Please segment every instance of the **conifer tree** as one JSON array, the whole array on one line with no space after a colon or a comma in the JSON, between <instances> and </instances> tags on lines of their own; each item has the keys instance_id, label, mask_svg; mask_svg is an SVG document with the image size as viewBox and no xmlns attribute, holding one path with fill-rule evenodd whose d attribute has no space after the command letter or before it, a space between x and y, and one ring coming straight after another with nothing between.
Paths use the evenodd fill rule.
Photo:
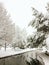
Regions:
<instances>
[{"instance_id":1,"label":"conifer tree","mask_svg":"<svg viewBox=\"0 0 49 65\"><path fill-rule=\"evenodd\" d=\"M28 38L28 42L30 42L30 47L39 47L46 46L46 40L49 34L49 14L48 16L49 12L49 5L48 3L46 8L48 9L46 9L47 11L46 15L41 12L40 12L34 8L32 8L33 12L33 16L34 16L33 20L29 23L29 27L31 25L33 27L37 30L34 36L32 35Z\"/></svg>"}]
</instances>

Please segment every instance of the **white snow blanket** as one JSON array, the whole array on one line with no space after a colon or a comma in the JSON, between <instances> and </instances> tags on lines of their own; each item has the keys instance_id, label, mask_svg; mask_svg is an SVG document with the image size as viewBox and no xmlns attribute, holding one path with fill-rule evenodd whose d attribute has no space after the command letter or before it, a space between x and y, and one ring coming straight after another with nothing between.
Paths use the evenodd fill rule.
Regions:
<instances>
[{"instance_id":1,"label":"white snow blanket","mask_svg":"<svg viewBox=\"0 0 49 65\"><path fill-rule=\"evenodd\" d=\"M36 48L32 48L22 49L17 49L15 50L11 48L7 48L6 51L3 49L0 50L0 59L3 58L4 58L17 55L29 52L34 51L36 51L38 53L45 53L45 50Z\"/></svg>"}]
</instances>

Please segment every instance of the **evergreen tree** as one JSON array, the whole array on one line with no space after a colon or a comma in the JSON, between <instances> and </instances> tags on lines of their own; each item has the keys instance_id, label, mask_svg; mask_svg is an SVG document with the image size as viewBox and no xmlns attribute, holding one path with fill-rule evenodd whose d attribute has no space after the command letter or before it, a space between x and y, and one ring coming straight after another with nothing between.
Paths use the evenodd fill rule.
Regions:
<instances>
[{"instance_id":1,"label":"evergreen tree","mask_svg":"<svg viewBox=\"0 0 49 65\"><path fill-rule=\"evenodd\" d=\"M48 16L49 13L47 14L46 12L46 15L41 12L40 12L34 8L32 8L33 12L33 16L34 16L33 20L29 23L29 27L31 25L33 27L37 30L34 36L33 35L29 37L31 38L28 38L28 42L30 42L30 46L33 47L37 47L41 46L39 47L46 46L46 40L49 34L49 14ZM48 3L47 5L47 10L46 8L47 12L48 12L49 12L49 8L48 4L49 5Z\"/></svg>"}]
</instances>

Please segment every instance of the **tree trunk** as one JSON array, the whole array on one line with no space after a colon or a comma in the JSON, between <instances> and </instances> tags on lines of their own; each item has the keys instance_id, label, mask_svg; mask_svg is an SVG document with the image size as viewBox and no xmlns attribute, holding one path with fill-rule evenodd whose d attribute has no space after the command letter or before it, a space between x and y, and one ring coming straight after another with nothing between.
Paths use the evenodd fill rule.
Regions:
<instances>
[{"instance_id":1,"label":"tree trunk","mask_svg":"<svg viewBox=\"0 0 49 65\"><path fill-rule=\"evenodd\" d=\"M6 50L6 42L5 44L5 52Z\"/></svg>"}]
</instances>

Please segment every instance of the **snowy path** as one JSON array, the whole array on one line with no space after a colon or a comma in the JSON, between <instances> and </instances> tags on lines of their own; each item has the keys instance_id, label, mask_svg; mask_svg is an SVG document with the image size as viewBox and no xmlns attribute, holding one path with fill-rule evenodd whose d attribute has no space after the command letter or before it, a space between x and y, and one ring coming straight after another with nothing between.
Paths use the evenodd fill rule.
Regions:
<instances>
[{"instance_id":1,"label":"snowy path","mask_svg":"<svg viewBox=\"0 0 49 65\"><path fill-rule=\"evenodd\" d=\"M2 58L6 58L12 56L18 55L21 54L28 52L35 51L39 53L44 53L45 51L40 49L39 51L37 48L30 48L32 49L26 48L28 49L19 49L15 50L11 49L7 49L6 51L3 49L4 50L0 50L0 60Z\"/></svg>"}]
</instances>

